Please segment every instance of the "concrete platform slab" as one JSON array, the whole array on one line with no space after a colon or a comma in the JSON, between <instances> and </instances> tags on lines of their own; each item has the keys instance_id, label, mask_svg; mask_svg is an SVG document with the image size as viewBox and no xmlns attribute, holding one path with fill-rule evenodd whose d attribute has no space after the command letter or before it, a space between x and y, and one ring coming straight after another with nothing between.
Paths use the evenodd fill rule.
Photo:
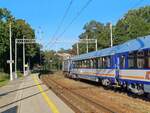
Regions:
<instances>
[{"instance_id":1,"label":"concrete platform slab","mask_svg":"<svg viewBox=\"0 0 150 113\"><path fill-rule=\"evenodd\" d=\"M26 77L22 80L17 80L13 82L13 83L1 88L0 89L0 112L3 113L74 113L72 109L71 109L59 98L49 89L39 80L37 74L32 75Z\"/></svg>"}]
</instances>

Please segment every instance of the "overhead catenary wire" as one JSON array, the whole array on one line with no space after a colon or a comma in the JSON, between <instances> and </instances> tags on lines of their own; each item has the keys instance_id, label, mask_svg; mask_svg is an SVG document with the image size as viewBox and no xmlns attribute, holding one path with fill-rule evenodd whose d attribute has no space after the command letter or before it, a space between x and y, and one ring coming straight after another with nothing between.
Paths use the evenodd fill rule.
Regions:
<instances>
[{"instance_id":1,"label":"overhead catenary wire","mask_svg":"<svg viewBox=\"0 0 150 113\"><path fill-rule=\"evenodd\" d=\"M53 39L55 37L62 26L64 22L64 21L67 16L72 5L74 0L71 0L66 10L62 19L55 32L53 36Z\"/></svg>"},{"instance_id":2,"label":"overhead catenary wire","mask_svg":"<svg viewBox=\"0 0 150 113\"><path fill-rule=\"evenodd\" d=\"M54 43L52 43L50 47L54 45L58 39L62 37L64 34L70 27L77 19L88 6L92 1L93 0L88 0L85 4L79 11L75 16L65 28L58 36L57 38L56 36L56 40L55 38Z\"/></svg>"},{"instance_id":3,"label":"overhead catenary wire","mask_svg":"<svg viewBox=\"0 0 150 113\"><path fill-rule=\"evenodd\" d=\"M58 26L57 27L55 32L54 33L50 42L54 39L55 39L55 37L61 28L65 20L65 19L67 16L69 12L69 10L70 10L74 0L70 0L70 1L63 16ZM45 46L47 47L49 43Z\"/></svg>"},{"instance_id":4,"label":"overhead catenary wire","mask_svg":"<svg viewBox=\"0 0 150 113\"><path fill-rule=\"evenodd\" d=\"M93 0L88 0L85 5L81 8L77 14L65 28L58 36L59 37L56 37L50 47L54 46L55 43L56 45L57 40L63 36L64 34L70 27L74 22L75 20L76 22L76 20L82 13L87 7L91 2ZM133 9L142 3L144 0L140 0L131 8L129 9Z\"/></svg>"},{"instance_id":5,"label":"overhead catenary wire","mask_svg":"<svg viewBox=\"0 0 150 113\"><path fill-rule=\"evenodd\" d=\"M92 1L93 0L88 0L86 3L77 14L67 26L59 36L59 37L63 36L63 35L69 28L74 22L75 20L76 22L76 20L82 13L88 6Z\"/></svg>"}]
</instances>

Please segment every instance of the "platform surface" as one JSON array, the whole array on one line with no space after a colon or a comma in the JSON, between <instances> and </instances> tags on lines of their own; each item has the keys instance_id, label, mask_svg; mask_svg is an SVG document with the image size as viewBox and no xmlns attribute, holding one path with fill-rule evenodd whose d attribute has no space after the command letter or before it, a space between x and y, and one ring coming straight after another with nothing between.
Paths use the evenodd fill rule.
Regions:
<instances>
[{"instance_id":1,"label":"platform surface","mask_svg":"<svg viewBox=\"0 0 150 113\"><path fill-rule=\"evenodd\" d=\"M24 79L19 79L11 82L7 85L3 87L0 88L0 113L74 113L72 109L71 109L58 97L40 81L37 74L32 74L32 75L22 78Z\"/></svg>"}]
</instances>

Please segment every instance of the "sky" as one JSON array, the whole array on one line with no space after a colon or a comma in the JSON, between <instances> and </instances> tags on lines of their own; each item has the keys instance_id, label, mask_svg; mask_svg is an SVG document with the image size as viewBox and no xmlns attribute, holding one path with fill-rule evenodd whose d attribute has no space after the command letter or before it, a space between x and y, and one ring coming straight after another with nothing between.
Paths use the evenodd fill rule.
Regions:
<instances>
[{"instance_id":1,"label":"sky","mask_svg":"<svg viewBox=\"0 0 150 113\"><path fill-rule=\"evenodd\" d=\"M38 41L39 42L43 45L43 49L51 49L58 50L61 48L67 49L71 48L71 47L73 43L78 40L78 36L83 32L84 32L83 27L86 23L92 20L95 20L104 24L110 22L114 24L115 25L118 20L123 17L124 14L128 12L128 10L133 9L135 9L143 6L150 5L150 0L92 0L89 5L85 8L81 14L71 25L61 37L58 36L63 32L66 27L77 14L80 10L86 3L89 0L73 0L72 4L64 21L60 29L54 38L53 36L55 33L57 28L60 24L60 23L69 4L71 0L0 0L0 8L6 8L11 11L12 14L18 19L22 19L26 20L27 23L29 23L36 33L36 37ZM58 39L56 44L54 40L54 39Z\"/></svg>"}]
</instances>

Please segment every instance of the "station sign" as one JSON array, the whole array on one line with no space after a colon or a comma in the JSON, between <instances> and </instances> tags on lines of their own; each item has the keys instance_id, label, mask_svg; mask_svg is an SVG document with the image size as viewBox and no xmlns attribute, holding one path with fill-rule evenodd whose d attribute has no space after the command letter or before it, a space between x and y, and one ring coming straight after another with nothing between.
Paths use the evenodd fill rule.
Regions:
<instances>
[{"instance_id":1,"label":"station sign","mask_svg":"<svg viewBox=\"0 0 150 113\"><path fill-rule=\"evenodd\" d=\"M14 63L14 60L7 60L7 63Z\"/></svg>"}]
</instances>

